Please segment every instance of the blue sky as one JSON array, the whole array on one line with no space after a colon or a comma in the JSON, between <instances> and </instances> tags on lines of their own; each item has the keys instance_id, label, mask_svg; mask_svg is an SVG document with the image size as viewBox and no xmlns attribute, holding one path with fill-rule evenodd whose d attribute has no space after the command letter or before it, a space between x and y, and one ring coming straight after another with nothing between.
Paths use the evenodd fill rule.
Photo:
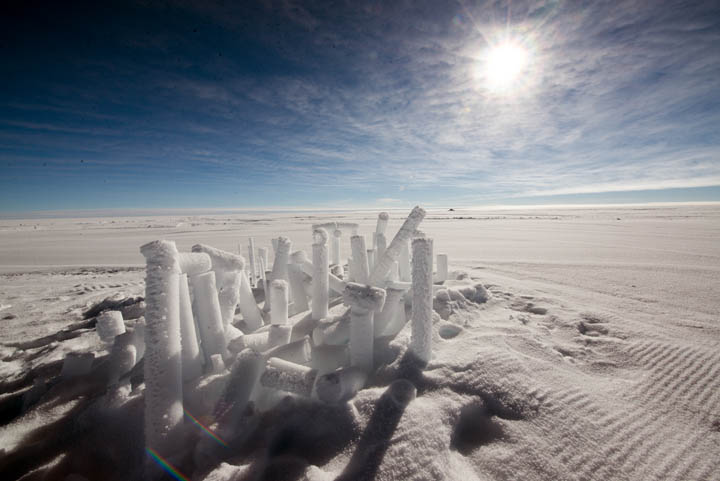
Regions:
<instances>
[{"instance_id":1,"label":"blue sky","mask_svg":"<svg viewBox=\"0 0 720 481\"><path fill-rule=\"evenodd\" d=\"M198 1L40 2L11 0L0 6L0 211L129 208L209 208L401 206L419 203L430 206L582 202L703 201L720 199L720 4L713 2L613 1L421 2ZM527 59L512 86L501 92L491 89L482 74L487 53L508 41L523 48Z\"/></svg>"}]
</instances>

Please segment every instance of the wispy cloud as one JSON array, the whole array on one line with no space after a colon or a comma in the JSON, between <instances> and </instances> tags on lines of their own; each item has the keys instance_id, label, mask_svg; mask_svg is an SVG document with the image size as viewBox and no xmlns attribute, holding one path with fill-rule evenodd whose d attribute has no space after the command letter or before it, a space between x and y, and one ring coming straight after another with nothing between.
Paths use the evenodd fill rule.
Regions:
<instances>
[{"instance_id":1,"label":"wispy cloud","mask_svg":"<svg viewBox=\"0 0 720 481\"><path fill-rule=\"evenodd\" d=\"M520 197L720 185L720 57L714 54L720 39L716 9L701 2L613 2L582 5L571 2L467 2L451 5L433 2L346 4L329 10L324 2L270 1L259 3L184 2L178 11L197 19L198 28L153 33L151 41L137 43L123 38L121 44L143 52L144 58L93 64L112 73L107 83L85 90L76 85L79 112L100 101L111 119L59 124L9 112L0 122L17 130L0 136L0 153L33 156L37 152L12 148L20 144L59 149L68 158L74 141L46 134L87 134L87 142L76 147L97 152L108 161L146 163L174 178L193 177L199 185L244 186L254 191L281 186L287 191L334 199L387 203L399 201L391 195L477 202ZM530 56L520 87L504 96L490 91L476 73L485 49L507 37L526 46ZM131 90L120 98L123 108L111 108L107 100L130 79L134 79ZM171 68L154 65L155 56L173 64Z\"/></svg>"}]
</instances>

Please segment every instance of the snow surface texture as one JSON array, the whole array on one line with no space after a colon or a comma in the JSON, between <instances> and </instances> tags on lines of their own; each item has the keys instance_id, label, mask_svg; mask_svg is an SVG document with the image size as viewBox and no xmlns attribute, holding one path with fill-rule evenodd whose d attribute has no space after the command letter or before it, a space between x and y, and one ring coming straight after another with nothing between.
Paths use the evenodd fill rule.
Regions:
<instances>
[{"instance_id":1,"label":"snow surface texture","mask_svg":"<svg viewBox=\"0 0 720 481\"><path fill-rule=\"evenodd\" d=\"M242 387L260 378L258 354L236 356L247 369L236 369L234 357L224 374L209 374L184 387L186 410L226 444L221 444L185 414L183 437L194 451L173 461L187 479L355 479L718 480L720 469L720 339L718 287L720 280L720 208L684 207L491 212L428 212L421 228L449 258L449 279L434 296L432 360L423 372L403 360L410 338L409 322L392 341L379 337L375 344L375 372L349 402L325 404L300 396L249 399ZM183 252L199 241L229 251L250 234L264 247L280 232L294 240L296 249L311 250L310 226L332 216L246 215L0 221L0 335L0 474L6 479L140 479L134 468L149 459L143 449L143 360L126 375L128 387L108 386L110 351L97 335L95 323L102 310L119 310L133 339L142 331L144 266L136 246L155 239L172 237ZM347 347L324 344L308 367L318 370L318 383L328 365L348 365ZM59 379L66 354L89 352L90 371L76 377ZM328 400L353 389L353 378L338 374L322 381ZM375 229L378 213L358 213L343 217L368 235ZM391 213L387 232L390 240L406 213ZM328 314L342 320L344 307L336 304ZM323 333L343 331L338 323L331 323ZM252 411L262 400L269 408L263 412ZM349 252L349 236L342 236L344 251Z\"/></svg>"}]
</instances>

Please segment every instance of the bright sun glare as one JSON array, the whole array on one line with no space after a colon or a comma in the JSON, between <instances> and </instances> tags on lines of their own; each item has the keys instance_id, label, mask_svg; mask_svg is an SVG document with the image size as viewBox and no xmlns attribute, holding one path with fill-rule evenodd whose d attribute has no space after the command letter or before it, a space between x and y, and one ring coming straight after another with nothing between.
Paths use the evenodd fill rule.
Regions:
<instances>
[{"instance_id":1,"label":"bright sun glare","mask_svg":"<svg viewBox=\"0 0 720 481\"><path fill-rule=\"evenodd\" d=\"M497 91L507 90L517 83L527 63L527 54L526 50L519 46L509 43L505 43L494 47L490 50L486 58L485 65L485 77L491 89Z\"/></svg>"}]
</instances>

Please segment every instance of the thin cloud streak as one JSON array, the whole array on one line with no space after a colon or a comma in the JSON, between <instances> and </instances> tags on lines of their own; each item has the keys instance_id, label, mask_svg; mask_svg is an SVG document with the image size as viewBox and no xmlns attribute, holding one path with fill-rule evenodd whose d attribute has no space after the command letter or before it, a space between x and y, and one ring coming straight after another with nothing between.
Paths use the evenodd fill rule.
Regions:
<instances>
[{"instance_id":1,"label":"thin cloud streak","mask_svg":"<svg viewBox=\"0 0 720 481\"><path fill-rule=\"evenodd\" d=\"M144 165L135 172L162 180L162 173L181 182L191 176L199 186L212 185L232 189L234 185L284 187L290 192L308 191L332 201L351 196L354 203L392 200L391 194L407 189L413 196L435 198L440 188L447 199L487 201L541 195L559 195L720 185L720 99L720 57L711 54L720 42L718 8L698 2L662 2L652 6L631 1L578 5L573 2L512 2L466 2L450 5L427 2L398 5L350 3L329 12L323 2L289 2L223 6L214 2L183 2L176 15L193 15L218 30L212 40L192 40L190 33L160 32L147 41L123 37L122 45L164 58L174 56L173 44L192 52L213 53L212 58L179 56L175 71L140 63L93 60L92 72L113 71L112 79L93 90L72 85L65 88L79 99L74 111L81 112L125 87L124 78L135 77L138 85L118 98L129 108L97 113L109 117L97 126L35 121L28 116L0 121L17 129L0 134L0 155L40 159L38 145L57 151L64 158L91 153L111 166ZM526 46L531 57L519 89L504 97L489 91L476 73L484 49L506 35ZM274 54L272 62L249 60L228 47L243 31L250 31L259 56ZM85 135L81 143L56 134ZM283 25L283 35L277 35L275 24Z\"/></svg>"}]
</instances>

